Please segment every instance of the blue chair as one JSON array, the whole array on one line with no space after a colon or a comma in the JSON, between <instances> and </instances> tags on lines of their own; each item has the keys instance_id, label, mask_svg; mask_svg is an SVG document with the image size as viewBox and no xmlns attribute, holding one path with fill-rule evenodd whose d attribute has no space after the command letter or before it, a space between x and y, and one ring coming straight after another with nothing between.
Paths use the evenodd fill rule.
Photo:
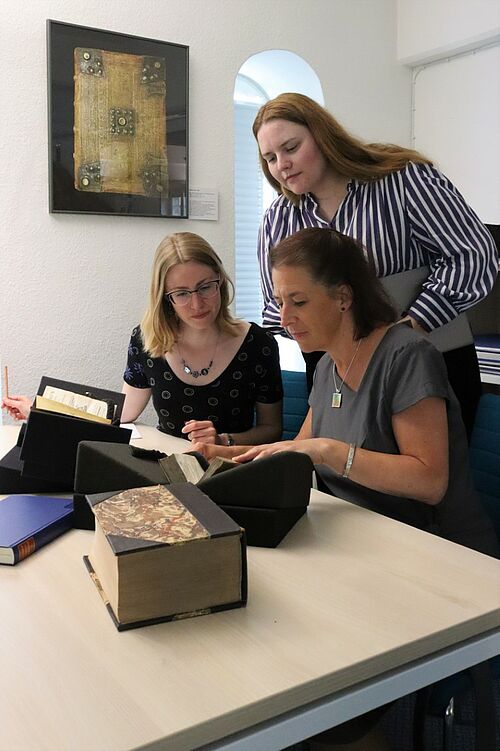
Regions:
<instances>
[{"instance_id":1,"label":"blue chair","mask_svg":"<svg viewBox=\"0 0 500 751\"><path fill-rule=\"evenodd\" d=\"M282 372L284 396L283 401L283 427L282 440L288 440L293 439L299 431L308 410L308 396L306 378L305 372L285 371Z\"/></svg>"},{"instance_id":2,"label":"blue chair","mask_svg":"<svg viewBox=\"0 0 500 751\"><path fill-rule=\"evenodd\" d=\"M500 541L500 394L485 394L481 397L475 420L473 433L470 448L470 461L474 484L486 510L491 518Z\"/></svg>"},{"instance_id":3,"label":"blue chair","mask_svg":"<svg viewBox=\"0 0 500 751\"><path fill-rule=\"evenodd\" d=\"M443 721L443 750L450 751L453 747L453 731L455 710L461 695L474 689L476 696L476 726L475 751L497 751L500 745L496 743L495 705L492 680L500 678L500 655L469 669L452 676L418 693L415 711L414 742L415 751L424 751L424 731L426 715L440 716ZM473 480L485 508L491 518L500 542L500 395L492 394L484 394L481 398L476 415L470 447L470 461Z\"/></svg>"}]
</instances>

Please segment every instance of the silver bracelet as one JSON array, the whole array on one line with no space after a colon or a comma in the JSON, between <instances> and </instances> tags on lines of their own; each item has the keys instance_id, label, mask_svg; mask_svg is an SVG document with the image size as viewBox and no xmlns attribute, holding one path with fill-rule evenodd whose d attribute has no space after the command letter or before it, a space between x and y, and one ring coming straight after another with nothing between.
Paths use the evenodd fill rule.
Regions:
<instances>
[{"instance_id":1,"label":"silver bracelet","mask_svg":"<svg viewBox=\"0 0 500 751\"><path fill-rule=\"evenodd\" d=\"M345 466L341 477L347 478L349 475L351 469L355 454L356 450L356 446L354 443L350 443L348 453Z\"/></svg>"}]
</instances>

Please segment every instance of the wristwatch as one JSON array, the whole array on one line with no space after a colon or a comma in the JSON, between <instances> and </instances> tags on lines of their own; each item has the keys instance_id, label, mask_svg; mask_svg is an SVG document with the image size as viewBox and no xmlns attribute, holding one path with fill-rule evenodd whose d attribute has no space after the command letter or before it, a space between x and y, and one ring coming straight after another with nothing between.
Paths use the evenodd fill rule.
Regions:
<instances>
[{"instance_id":1,"label":"wristwatch","mask_svg":"<svg viewBox=\"0 0 500 751\"><path fill-rule=\"evenodd\" d=\"M234 446L235 444L234 438L233 438L231 434L227 433L218 434L222 444L222 445L229 446Z\"/></svg>"}]
</instances>

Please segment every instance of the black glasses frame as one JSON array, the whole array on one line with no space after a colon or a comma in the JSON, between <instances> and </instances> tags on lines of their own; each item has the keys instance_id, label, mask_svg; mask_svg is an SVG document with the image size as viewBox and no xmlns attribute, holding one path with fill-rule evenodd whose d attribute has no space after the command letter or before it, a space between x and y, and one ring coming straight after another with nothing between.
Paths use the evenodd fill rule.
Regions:
<instances>
[{"instance_id":1,"label":"black glasses frame","mask_svg":"<svg viewBox=\"0 0 500 751\"><path fill-rule=\"evenodd\" d=\"M192 294L197 294L204 299L210 299L215 296L220 289L221 279L216 279L207 281L200 284L193 290L185 289L173 290L175 291L165 293L165 297L171 305L182 307L190 303ZM211 285L216 284L214 293L204 297L200 292L200 289L208 285ZM188 296L184 302L174 301L173 296L179 293L187 294Z\"/></svg>"}]
</instances>

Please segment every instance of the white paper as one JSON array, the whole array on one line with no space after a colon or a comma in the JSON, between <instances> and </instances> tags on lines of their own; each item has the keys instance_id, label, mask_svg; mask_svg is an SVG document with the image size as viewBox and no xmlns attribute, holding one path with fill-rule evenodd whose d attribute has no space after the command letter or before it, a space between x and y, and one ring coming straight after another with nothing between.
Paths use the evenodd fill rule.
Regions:
<instances>
[{"instance_id":1,"label":"white paper","mask_svg":"<svg viewBox=\"0 0 500 751\"><path fill-rule=\"evenodd\" d=\"M214 221L218 221L218 192L212 188L190 188L189 193L189 219Z\"/></svg>"},{"instance_id":2,"label":"white paper","mask_svg":"<svg viewBox=\"0 0 500 751\"><path fill-rule=\"evenodd\" d=\"M120 427L130 429L132 430L131 439L143 438L141 434L137 428L134 423L122 423L121 422Z\"/></svg>"}]
</instances>

